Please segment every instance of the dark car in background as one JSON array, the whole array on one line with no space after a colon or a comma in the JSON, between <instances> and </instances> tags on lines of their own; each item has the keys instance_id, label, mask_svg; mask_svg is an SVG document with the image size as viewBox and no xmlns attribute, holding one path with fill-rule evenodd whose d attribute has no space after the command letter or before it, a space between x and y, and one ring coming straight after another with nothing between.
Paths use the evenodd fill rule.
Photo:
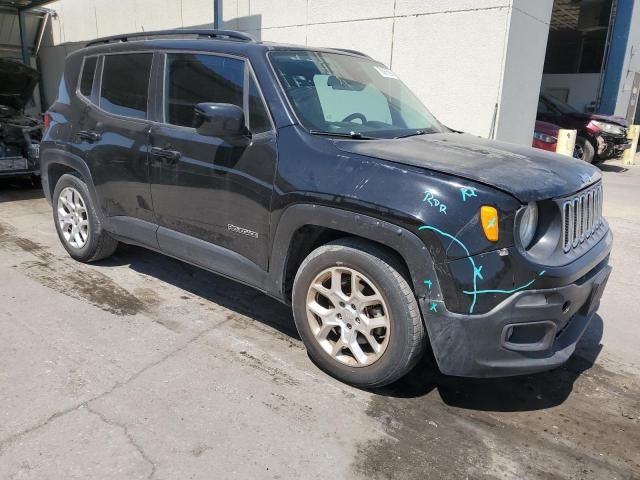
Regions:
<instances>
[{"instance_id":1,"label":"dark car in background","mask_svg":"<svg viewBox=\"0 0 640 480\"><path fill-rule=\"evenodd\" d=\"M36 177L40 175L39 158L39 144L42 137L43 125L40 119L25 114L24 109L31 98L40 76L37 71L15 60L0 58L0 177L15 176L31 176Z\"/></svg>"},{"instance_id":2,"label":"dark car in background","mask_svg":"<svg viewBox=\"0 0 640 480\"><path fill-rule=\"evenodd\" d=\"M42 144L42 186L53 207L53 221L62 244L72 258L87 263L112 256L120 242L143 246L244 283L292 306L295 323L310 356L322 369L344 381L364 388L389 384L406 374L430 348L444 374L481 377L522 374L550 369L567 361L596 311L611 268L607 265L613 237L602 213L602 184L599 170L583 162L528 147L496 142L452 131L440 123L388 67L358 52L257 42L239 31L178 30L125 35L96 40L68 56L58 98L47 113L51 120Z\"/></svg>"},{"instance_id":3,"label":"dark car in background","mask_svg":"<svg viewBox=\"0 0 640 480\"><path fill-rule=\"evenodd\" d=\"M631 142L627 139L628 122L624 118L615 116L580 112L566 103L552 96L541 94L539 100L537 116L538 120L557 125L564 129L577 130L576 151L574 156L589 163L600 162L607 159L620 157L626 149L631 148Z\"/></svg>"}]
</instances>

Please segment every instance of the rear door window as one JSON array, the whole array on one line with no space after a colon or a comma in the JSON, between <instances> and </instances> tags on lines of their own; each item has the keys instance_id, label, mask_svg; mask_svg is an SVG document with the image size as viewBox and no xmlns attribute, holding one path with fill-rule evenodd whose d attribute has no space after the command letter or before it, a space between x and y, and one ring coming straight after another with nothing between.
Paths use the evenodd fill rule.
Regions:
<instances>
[{"instance_id":1,"label":"rear door window","mask_svg":"<svg viewBox=\"0 0 640 480\"><path fill-rule=\"evenodd\" d=\"M192 127L194 122L194 106L200 103L226 103L236 105L243 109L244 61L239 59L222 56L179 53L167 55L167 63L165 85L165 121L169 124L186 127Z\"/></svg>"},{"instance_id":2,"label":"rear door window","mask_svg":"<svg viewBox=\"0 0 640 480\"><path fill-rule=\"evenodd\" d=\"M98 57L86 57L84 63L80 83L79 89L81 94L86 97L90 97L92 92L94 76L97 64Z\"/></svg>"},{"instance_id":3,"label":"rear door window","mask_svg":"<svg viewBox=\"0 0 640 480\"><path fill-rule=\"evenodd\" d=\"M153 54L149 53L105 55L104 60L101 91L99 103L100 108L111 113L128 117L143 119L147 119L148 103L149 81Z\"/></svg>"}]
</instances>

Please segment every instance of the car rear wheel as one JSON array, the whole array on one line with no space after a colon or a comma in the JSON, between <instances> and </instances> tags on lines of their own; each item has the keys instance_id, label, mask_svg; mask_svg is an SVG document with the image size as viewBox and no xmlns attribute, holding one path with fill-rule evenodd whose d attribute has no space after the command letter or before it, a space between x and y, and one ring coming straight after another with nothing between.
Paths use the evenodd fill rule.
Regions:
<instances>
[{"instance_id":1,"label":"car rear wheel","mask_svg":"<svg viewBox=\"0 0 640 480\"><path fill-rule=\"evenodd\" d=\"M119 243L103 229L94 207L86 184L77 176L70 174L66 174L61 177L56 185L53 197L53 213L56 229L61 242L71 257L79 261L86 262L96 261L112 256Z\"/></svg>"},{"instance_id":2,"label":"car rear wheel","mask_svg":"<svg viewBox=\"0 0 640 480\"><path fill-rule=\"evenodd\" d=\"M589 141L589 140L583 137L577 137L575 146L574 151L574 158L582 160L588 163L592 163L594 159L595 155L595 150L593 146Z\"/></svg>"},{"instance_id":3,"label":"car rear wheel","mask_svg":"<svg viewBox=\"0 0 640 480\"><path fill-rule=\"evenodd\" d=\"M372 243L357 239L342 239L317 248L304 260L296 275L293 291L293 307L296 326L312 360L321 368L336 378L358 387L373 388L389 384L405 375L420 358L424 349L425 334L417 302L409 284L402 274L402 268L389 253Z\"/></svg>"}]
</instances>

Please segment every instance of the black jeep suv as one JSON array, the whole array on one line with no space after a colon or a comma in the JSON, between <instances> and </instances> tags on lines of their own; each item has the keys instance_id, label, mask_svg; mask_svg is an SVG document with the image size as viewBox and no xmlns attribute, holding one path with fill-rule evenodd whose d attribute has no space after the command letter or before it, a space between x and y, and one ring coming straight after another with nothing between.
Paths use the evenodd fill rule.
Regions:
<instances>
[{"instance_id":1,"label":"black jeep suv","mask_svg":"<svg viewBox=\"0 0 640 480\"><path fill-rule=\"evenodd\" d=\"M540 371L560 365L568 359L593 316L608 277L612 236L602 214L602 188L599 170L583 162L526 147L494 142L455 132L440 124L390 69L358 52L258 43L246 35L231 31L187 30L126 35L97 40L68 57L56 104L51 107L41 155L43 188L53 207L54 226L71 257L87 263L113 255L119 242L144 246L244 283L292 305L296 326L314 362L342 381L363 387L382 386L403 376L430 346L442 373L463 376L500 376Z\"/></svg>"}]
</instances>

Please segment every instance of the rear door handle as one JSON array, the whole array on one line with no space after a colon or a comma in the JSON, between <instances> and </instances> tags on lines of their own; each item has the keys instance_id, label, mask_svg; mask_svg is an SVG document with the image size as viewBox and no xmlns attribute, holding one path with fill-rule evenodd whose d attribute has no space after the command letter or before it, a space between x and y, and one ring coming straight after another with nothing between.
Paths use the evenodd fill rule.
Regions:
<instances>
[{"instance_id":1,"label":"rear door handle","mask_svg":"<svg viewBox=\"0 0 640 480\"><path fill-rule=\"evenodd\" d=\"M150 150L150 154L154 157L159 158L169 163L174 163L181 158L181 152L173 150L169 148L152 147Z\"/></svg>"},{"instance_id":2,"label":"rear door handle","mask_svg":"<svg viewBox=\"0 0 640 480\"><path fill-rule=\"evenodd\" d=\"M100 140L102 136L98 133L93 131L86 130L82 130L77 133L78 137L82 139L87 140L91 142L95 142Z\"/></svg>"}]
</instances>

